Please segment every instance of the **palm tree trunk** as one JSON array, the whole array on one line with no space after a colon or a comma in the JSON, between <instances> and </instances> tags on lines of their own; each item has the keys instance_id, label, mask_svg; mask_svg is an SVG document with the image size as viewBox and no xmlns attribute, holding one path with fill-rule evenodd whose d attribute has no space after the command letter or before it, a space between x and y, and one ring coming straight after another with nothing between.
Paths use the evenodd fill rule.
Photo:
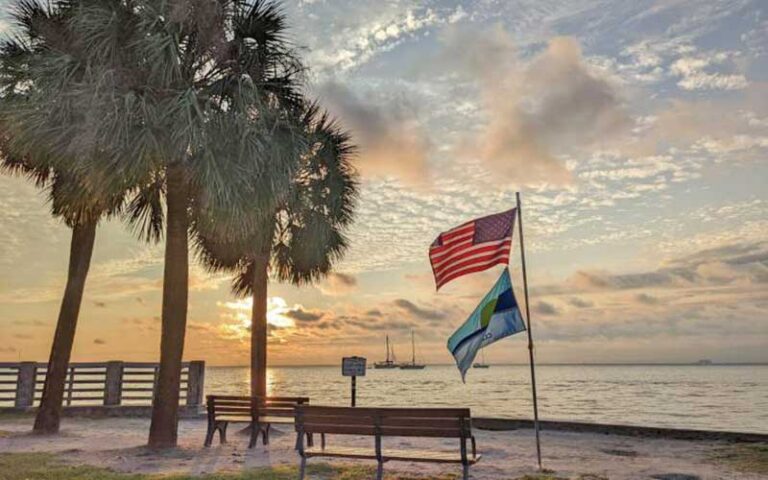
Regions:
<instances>
[{"instance_id":1,"label":"palm tree trunk","mask_svg":"<svg viewBox=\"0 0 768 480\"><path fill-rule=\"evenodd\" d=\"M268 267L270 256L266 254L256 259L254 268L253 285L252 327L251 336L251 397L266 396L267 392L267 339L268 335L267 326Z\"/></svg>"},{"instance_id":2,"label":"palm tree trunk","mask_svg":"<svg viewBox=\"0 0 768 480\"><path fill-rule=\"evenodd\" d=\"M91 260L94 245L96 228L98 220L75 225L72 230L68 275L51 350L41 402L34 424L34 431L38 433L55 433L59 431L63 394L84 288Z\"/></svg>"},{"instance_id":3,"label":"palm tree trunk","mask_svg":"<svg viewBox=\"0 0 768 480\"><path fill-rule=\"evenodd\" d=\"M154 398L148 445L152 448L171 448L177 445L177 432L181 369L187 317L188 291L188 182L184 168L180 165L172 165L167 168L167 217L162 309L162 325L160 351L160 364Z\"/></svg>"}]
</instances>

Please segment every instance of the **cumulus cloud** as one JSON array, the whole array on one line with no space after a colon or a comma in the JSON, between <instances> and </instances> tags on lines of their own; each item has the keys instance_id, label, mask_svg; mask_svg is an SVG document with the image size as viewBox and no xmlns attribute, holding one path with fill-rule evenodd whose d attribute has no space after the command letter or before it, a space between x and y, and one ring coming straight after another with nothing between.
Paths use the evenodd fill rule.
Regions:
<instances>
[{"instance_id":1,"label":"cumulus cloud","mask_svg":"<svg viewBox=\"0 0 768 480\"><path fill-rule=\"evenodd\" d=\"M318 287L323 294L334 296L339 296L348 294L356 290L358 284L357 279L354 275L343 273L331 272L325 280L318 285Z\"/></svg>"},{"instance_id":2,"label":"cumulus cloud","mask_svg":"<svg viewBox=\"0 0 768 480\"><path fill-rule=\"evenodd\" d=\"M307 310L302 307L298 306L286 311L281 313L284 316L292 319L298 322L315 322L319 320L324 317L325 313L320 311Z\"/></svg>"},{"instance_id":3,"label":"cumulus cloud","mask_svg":"<svg viewBox=\"0 0 768 480\"><path fill-rule=\"evenodd\" d=\"M561 284L540 287L535 290L541 294L565 294L570 293L621 290L668 288L732 287L761 286L768 283L768 242L738 242L714 248L703 249L696 252L669 260L657 269L633 273L617 274L606 271L588 270L577 271ZM653 302L652 297L642 293L634 297L638 302L649 304Z\"/></svg>"},{"instance_id":4,"label":"cumulus cloud","mask_svg":"<svg viewBox=\"0 0 768 480\"><path fill-rule=\"evenodd\" d=\"M426 320L440 320L446 318L446 313L442 311L434 309L423 308L406 299L398 299L393 302L397 307L410 314L418 318Z\"/></svg>"},{"instance_id":5,"label":"cumulus cloud","mask_svg":"<svg viewBox=\"0 0 768 480\"><path fill-rule=\"evenodd\" d=\"M426 179L428 174L427 162L430 145L426 132L416 117L415 106L404 99L391 99L385 104L377 104L359 95L340 83L328 82L319 89L323 104L340 119L341 123L352 132L353 140L359 147L359 158L357 162L363 176L394 176L409 183L420 183Z\"/></svg>"},{"instance_id":6,"label":"cumulus cloud","mask_svg":"<svg viewBox=\"0 0 768 480\"><path fill-rule=\"evenodd\" d=\"M446 51L459 62L464 74L478 81L487 122L477 139L469 142L466 153L478 155L494 171L515 179L534 182L563 183L570 181L570 174L561 157L563 152L591 145L622 132L631 124L621 98L611 83L587 65L577 42L572 38L558 37L551 40L545 49L528 62L520 61L510 35L499 25L483 31L448 29L443 38Z\"/></svg>"},{"instance_id":7,"label":"cumulus cloud","mask_svg":"<svg viewBox=\"0 0 768 480\"><path fill-rule=\"evenodd\" d=\"M556 316L560 314L559 310L552 304L544 301L540 301L535 304L534 309L539 314L547 316Z\"/></svg>"}]
</instances>

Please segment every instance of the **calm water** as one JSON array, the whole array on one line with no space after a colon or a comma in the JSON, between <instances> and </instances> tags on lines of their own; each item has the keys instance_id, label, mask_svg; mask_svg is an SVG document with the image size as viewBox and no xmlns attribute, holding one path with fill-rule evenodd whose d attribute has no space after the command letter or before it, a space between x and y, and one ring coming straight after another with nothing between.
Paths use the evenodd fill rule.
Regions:
<instances>
[{"instance_id":1,"label":"calm water","mask_svg":"<svg viewBox=\"0 0 768 480\"><path fill-rule=\"evenodd\" d=\"M634 425L725 430L768 433L768 366L556 366L543 365L536 368L541 419L588 421ZM474 416L532 418L529 370L527 366L493 366L489 369L474 369L468 373L467 385L462 384L455 366L429 366L422 371L368 370L366 378L358 378L358 406L470 406ZM339 367L279 367L268 369L270 393L294 396L309 396L314 404L349 405L350 380L341 376ZM249 370L241 367L210 367L206 373L206 392L212 393L248 394Z\"/></svg>"}]
</instances>

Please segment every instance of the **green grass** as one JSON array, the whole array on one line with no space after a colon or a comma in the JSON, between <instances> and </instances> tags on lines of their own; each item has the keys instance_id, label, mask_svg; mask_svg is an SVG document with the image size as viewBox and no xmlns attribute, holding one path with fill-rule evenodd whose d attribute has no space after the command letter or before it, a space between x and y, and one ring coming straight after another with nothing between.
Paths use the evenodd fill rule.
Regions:
<instances>
[{"instance_id":1,"label":"green grass","mask_svg":"<svg viewBox=\"0 0 768 480\"><path fill-rule=\"evenodd\" d=\"M44 453L0 453L0 480L294 480L299 476L296 466L283 466L252 469L241 472L226 472L199 476L177 475L128 474L99 467L66 465L56 455ZM313 479L330 480L369 480L375 477L375 470L374 466L346 465L333 465L317 463L308 465L308 477ZM461 477L456 473L449 473L436 476L424 476L409 474L385 472L385 480L457 480ZM545 469L542 473L525 475L513 480L570 480ZM578 480L609 480L601 475L584 474L571 479Z\"/></svg>"},{"instance_id":2,"label":"green grass","mask_svg":"<svg viewBox=\"0 0 768 480\"><path fill-rule=\"evenodd\" d=\"M237 473L220 473L193 477L186 475L156 475L120 473L98 467L65 465L55 455L39 453L0 454L0 480L295 480L298 475L297 468L293 466L282 466L271 468L259 468ZM308 464L308 477L326 480L368 480L375 476L375 469L368 466L352 466L320 464ZM437 477L385 475L386 480L455 480L457 476L452 474Z\"/></svg>"},{"instance_id":3,"label":"green grass","mask_svg":"<svg viewBox=\"0 0 768 480\"><path fill-rule=\"evenodd\" d=\"M750 473L768 474L768 444L739 444L722 448L717 450L711 455L711 459L717 463L728 465L741 472Z\"/></svg>"}]
</instances>

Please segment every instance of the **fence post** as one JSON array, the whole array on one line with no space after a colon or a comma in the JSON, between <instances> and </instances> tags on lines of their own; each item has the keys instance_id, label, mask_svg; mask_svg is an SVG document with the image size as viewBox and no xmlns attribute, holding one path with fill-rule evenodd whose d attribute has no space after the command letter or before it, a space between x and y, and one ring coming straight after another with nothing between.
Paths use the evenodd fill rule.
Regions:
<instances>
[{"instance_id":1,"label":"fence post","mask_svg":"<svg viewBox=\"0 0 768 480\"><path fill-rule=\"evenodd\" d=\"M205 367L205 361L191 361L188 367L187 386L186 405L194 407L200 406L203 402Z\"/></svg>"},{"instance_id":2,"label":"fence post","mask_svg":"<svg viewBox=\"0 0 768 480\"><path fill-rule=\"evenodd\" d=\"M15 403L15 407L32 407L34 403L37 371L37 362L21 362L19 365L17 380Z\"/></svg>"},{"instance_id":3,"label":"fence post","mask_svg":"<svg viewBox=\"0 0 768 480\"><path fill-rule=\"evenodd\" d=\"M106 374L104 388L104 405L109 406L115 406L121 404L123 378L124 362L120 361L109 361L106 365Z\"/></svg>"}]
</instances>

